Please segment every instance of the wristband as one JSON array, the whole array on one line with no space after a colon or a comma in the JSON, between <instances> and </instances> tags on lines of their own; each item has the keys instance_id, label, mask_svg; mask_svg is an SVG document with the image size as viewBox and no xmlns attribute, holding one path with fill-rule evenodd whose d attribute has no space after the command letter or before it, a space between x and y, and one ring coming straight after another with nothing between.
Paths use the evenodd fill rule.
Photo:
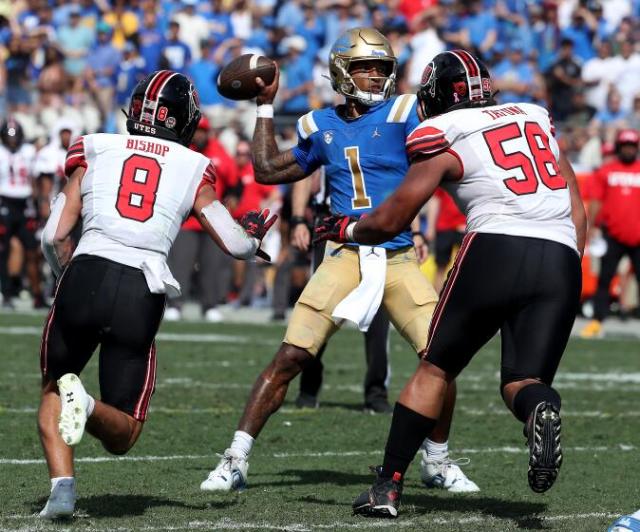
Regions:
<instances>
[{"instance_id":1,"label":"wristband","mask_svg":"<svg viewBox=\"0 0 640 532\"><path fill-rule=\"evenodd\" d=\"M257 106L257 117L260 118L271 118L271 120L274 116L273 104L263 104Z\"/></svg>"},{"instance_id":2,"label":"wristband","mask_svg":"<svg viewBox=\"0 0 640 532\"><path fill-rule=\"evenodd\" d=\"M419 236L422 238L423 242L426 242L426 239L422 232L418 231L414 231L413 233L412 231L412 237Z\"/></svg>"},{"instance_id":3,"label":"wristband","mask_svg":"<svg viewBox=\"0 0 640 532\"><path fill-rule=\"evenodd\" d=\"M292 216L290 220L290 227L294 227L301 224L307 225L307 221L306 220L303 216Z\"/></svg>"},{"instance_id":4,"label":"wristband","mask_svg":"<svg viewBox=\"0 0 640 532\"><path fill-rule=\"evenodd\" d=\"M347 240L351 242L355 242L354 237L354 230L357 223L358 222L351 222L347 227L345 231L345 235Z\"/></svg>"}]
</instances>

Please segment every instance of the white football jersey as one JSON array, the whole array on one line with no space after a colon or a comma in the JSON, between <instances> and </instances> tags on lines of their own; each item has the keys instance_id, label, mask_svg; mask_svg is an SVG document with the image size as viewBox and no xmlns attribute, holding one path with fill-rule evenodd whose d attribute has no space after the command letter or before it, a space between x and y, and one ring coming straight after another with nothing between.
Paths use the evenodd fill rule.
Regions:
<instances>
[{"instance_id":1,"label":"white football jersey","mask_svg":"<svg viewBox=\"0 0 640 532\"><path fill-rule=\"evenodd\" d=\"M164 268L166 258L183 221L191 211L200 184L215 184L215 173L209 159L177 143L150 137L113 134L91 134L77 139L68 150L65 172L69 177L76 168L83 166L86 170L81 182L82 206L82 236L73 256L91 254L145 270L144 264L159 264Z\"/></svg>"},{"instance_id":2,"label":"white football jersey","mask_svg":"<svg viewBox=\"0 0 640 532\"><path fill-rule=\"evenodd\" d=\"M480 232L532 237L553 240L577 249L575 227L571 218L571 202L568 186L558 169L559 149L554 137L554 129L547 111L538 105L522 103L510 103L496 106L455 110L426 120L407 137L407 153L410 158L431 156L448 150L459 159L463 168L463 177L455 182L443 180L442 185L452 196L467 218L467 232Z\"/></svg>"},{"instance_id":3,"label":"white football jersey","mask_svg":"<svg viewBox=\"0 0 640 532\"><path fill-rule=\"evenodd\" d=\"M44 174L53 176L53 196L62 189L64 180L64 172L67 150L61 146L59 142L53 143L48 144L38 151L35 163L34 173L37 177Z\"/></svg>"},{"instance_id":4,"label":"white football jersey","mask_svg":"<svg viewBox=\"0 0 640 532\"><path fill-rule=\"evenodd\" d=\"M13 153L0 144L0 196L20 199L24 199L32 196L33 191L32 182L33 170L36 154L35 147L31 144L27 143L23 143L17 151Z\"/></svg>"}]
</instances>

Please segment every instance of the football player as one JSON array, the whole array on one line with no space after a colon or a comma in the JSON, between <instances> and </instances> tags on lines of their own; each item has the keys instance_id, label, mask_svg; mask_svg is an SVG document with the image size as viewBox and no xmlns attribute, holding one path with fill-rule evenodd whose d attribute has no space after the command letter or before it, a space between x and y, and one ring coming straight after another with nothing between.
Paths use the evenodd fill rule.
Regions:
<instances>
[{"instance_id":1,"label":"football player","mask_svg":"<svg viewBox=\"0 0 640 532\"><path fill-rule=\"evenodd\" d=\"M266 212L249 212L238 225L215 197L215 170L209 159L187 148L201 115L195 89L187 77L165 69L149 75L133 89L126 127L131 135L95 134L77 138L68 151L65 168L67 183L52 205L51 215L43 231L42 248L52 268L60 278L54 302L44 328L41 347L42 397L38 416L40 436L51 479L51 495L40 516L46 518L71 516L76 502L72 447L79 442L85 429L102 442L108 452L119 455L127 452L135 443L142 431L156 379L156 351L154 338L162 318L167 294L179 294L179 287L165 261L183 219L193 210L208 235L225 251L237 258L267 257L260 249L261 240L275 219ZM100 401L87 394L78 376L99 344L100 348ZM70 261L64 243L76 223L82 220L82 235Z\"/></svg>"},{"instance_id":2,"label":"football player","mask_svg":"<svg viewBox=\"0 0 640 532\"><path fill-rule=\"evenodd\" d=\"M554 484L562 461L560 441L560 395L551 385L574 322L581 290L580 258L585 244L586 216L572 168L558 147L548 112L537 105L521 103L495 104L488 70L476 57L460 49L438 54L426 67L417 96L423 122L407 138L407 152L412 162L406 177L398 189L367 217L356 221L350 216L333 216L316 229L319 236L337 242L377 243L387 241L402 231L439 186L444 186L467 216L467 232L434 314L418 368L404 388L395 407L383 462L373 487L361 494L352 505L356 514L397 517L404 474L425 436L431 433L443 411L443 399L450 384L482 346L500 330L502 346L501 391L505 404L523 425L529 448L528 483L534 492L545 492Z\"/></svg>"},{"instance_id":3,"label":"football player","mask_svg":"<svg viewBox=\"0 0 640 532\"><path fill-rule=\"evenodd\" d=\"M45 307L42 295L42 287L40 271L40 258L36 234L38 223L37 209L34 200L33 173L36 154L35 147L24 140L24 133L19 121L9 117L0 127L0 137L2 144L0 148L0 284L2 288L3 306L12 307L11 298L19 290L22 267L21 263L17 271L9 272L8 265L11 239L16 236L25 250L26 266L35 309Z\"/></svg>"},{"instance_id":4,"label":"football player","mask_svg":"<svg viewBox=\"0 0 640 532\"><path fill-rule=\"evenodd\" d=\"M304 114L298 121L298 145L289 151L279 152L275 142L272 103L278 88L278 73L269 87L257 79L263 88L257 99L257 121L253 141L256 180L262 183L282 183L301 180L321 166L325 168L332 210L360 216L369 212L400 185L408 167L404 145L407 134L418 125L415 95L394 96L397 62L388 40L375 29L357 28L348 31L337 40L331 49L329 67L333 89L345 97L345 105ZM254 441L269 418L283 403L289 383L338 329L340 322L333 315L340 303L343 314L366 310L370 319L382 303L391 321L417 353L426 345L429 322L437 301L437 295L419 269L409 221L401 233L376 248L328 244L323 262L310 279L293 310L282 345L272 361L257 379L229 448L201 486L202 490L230 490L243 488L246 484L248 457ZM448 456L448 436L455 399L455 389L452 385L446 398L447 410L432 433L424 435L425 444L422 478L427 485L458 492L479 490ZM354 294L345 299L355 289L364 295L356 300ZM361 331L369 325L357 318Z\"/></svg>"}]
</instances>

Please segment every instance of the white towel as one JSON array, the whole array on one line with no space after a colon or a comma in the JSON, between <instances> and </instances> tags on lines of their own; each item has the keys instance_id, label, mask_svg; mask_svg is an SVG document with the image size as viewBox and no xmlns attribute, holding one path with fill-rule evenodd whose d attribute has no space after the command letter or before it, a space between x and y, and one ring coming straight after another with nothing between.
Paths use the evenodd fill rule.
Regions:
<instances>
[{"instance_id":1,"label":"white towel","mask_svg":"<svg viewBox=\"0 0 640 532\"><path fill-rule=\"evenodd\" d=\"M332 316L337 324L341 324L345 320L351 321L357 325L360 331L366 332L379 308L383 297L386 275L386 249L379 247L359 246L359 261L361 276L361 281L358 286L345 297L334 309Z\"/></svg>"},{"instance_id":2,"label":"white towel","mask_svg":"<svg viewBox=\"0 0 640 532\"><path fill-rule=\"evenodd\" d=\"M145 276L146 281L150 291L157 294L165 293L170 297L176 297L180 295L181 291L179 283L173 276L166 262L159 258L157 259L145 259L140 266Z\"/></svg>"}]
</instances>

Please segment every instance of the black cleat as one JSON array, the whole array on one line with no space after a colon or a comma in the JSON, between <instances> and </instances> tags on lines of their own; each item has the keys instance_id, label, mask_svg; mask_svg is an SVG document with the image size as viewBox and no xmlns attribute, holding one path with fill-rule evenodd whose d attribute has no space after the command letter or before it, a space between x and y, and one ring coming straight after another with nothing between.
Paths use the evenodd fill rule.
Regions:
<instances>
[{"instance_id":1,"label":"black cleat","mask_svg":"<svg viewBox=\"0 0 640 532\"><path fill-rule=\"evenodd\" d=\"M304 409L302 408L317 409L319 406L319 402L317 396L316 396L302 392L301 391L295 401L296 408Z\"/></svg>"},{"instance_id":2,"label":"black cleat","mask_svg":"<svg viewBox=\"0 0 640 532\"><path fill-rule=\"evenodd\" d=\"M528 481L531 489L537 493L542 493L551 488L557 477L562 461L562 453L560 441L561 425L559 410L549 402L541 402L535 408L527 424L529 455Z\"/></svg>"},{"instance_id":3,"label":"black cleat","mask_svg":"<svg viewBox=\"0 0 640 532\"><path fill-rule=\"evenodd\" d=\"M379 475L371 488L359 495L354 502L352 506L354 515L362 515L366 517L397 518L402 491L402 475L396 472L392 478L379 477L381 466L372 469Z\"/></svg>"}]
</instances>

